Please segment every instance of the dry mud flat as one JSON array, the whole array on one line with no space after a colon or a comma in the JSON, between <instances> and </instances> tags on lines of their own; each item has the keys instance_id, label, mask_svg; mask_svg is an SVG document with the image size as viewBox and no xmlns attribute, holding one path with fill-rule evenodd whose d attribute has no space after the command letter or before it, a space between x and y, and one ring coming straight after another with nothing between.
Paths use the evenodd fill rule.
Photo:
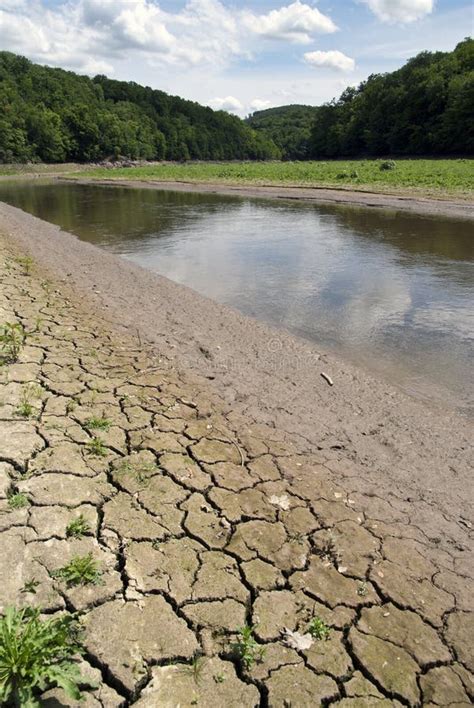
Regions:
<instances>
[{"instance_id":1,"label":"dry mud flat","mask_svg":"<svg viewBox=\"0 0 474 708\"><path fill-rule=\"evenodd\" d=\"M473 701L474 572L469 520L447 516L431 503L375 493L357 465L336 444L319 447L297 432L291 434L242 414L197 377L176 368L176 362L146 346L134 331L127 335L112 331L100 314L90 314L65 285L54 282L35 264L30 275L5 236L1 238L0 322L21 322L28 333L17 362L1 367L0 403L1 606L30 603L49 613L67 610L81 613L86 648L85 672L99 687L89 690L83 706L113 708L117 706L308 707L333 704L345 706L468 706ZM101 573L99 583L70 588L54 573L78 555L95 557ZM248 668L232 650L239 630L245 624L255 624L254 636L263 651ZM82 513L90 529L79 539L68 538L65 528ZM306 633L315 616L329 627L328 639L315 639ZM44 698L48 708L71 705L57 689ZM12 494L28 499L24 508L11 509ZM27 418L21 414L26 395L33 409ZM91 420L107 420L106 429L96 429ZM36 593L27 592L34 578Z\"/></svg>"}]
</instances>

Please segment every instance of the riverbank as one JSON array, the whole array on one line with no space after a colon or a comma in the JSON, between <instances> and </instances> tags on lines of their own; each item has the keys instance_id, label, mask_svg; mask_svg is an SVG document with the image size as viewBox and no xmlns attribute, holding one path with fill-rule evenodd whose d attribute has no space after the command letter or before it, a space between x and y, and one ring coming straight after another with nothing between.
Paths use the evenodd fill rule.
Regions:
<instances>
[{"instance_id":1,"label":"riverbank","mask_svg":"<svg viewBox=\"0 0 474 708\"><path fill-rule=\"evenodd\" d=\"M22 321L30 333L18 363L3 367L0 449L4 498L12 491L27 496L29 507L12 511L3 503L4 571L23 558L3 590L1 604L50 602L49 610L66 606L84 613L88 662L102 675L101 705L160 705L168 698L186 705L213 699L215 706L239 706L329 703L393 705L468 703L472 690L472 590L474 573L471 535L473 525L469 449L473 426L459 415L423 405L361 371L293 337L250 320L191 291L104 252L18 209L0 204L2 263L2 321ZM47 574L75 555L91 551L103 572L103 585L68 590ZM256 624L255 635L266 654L246 668L230 648L244 622ZM290 649L281 634L285 627L305 633L315 615L329 625L329 639ZM23 388L30 383L43 389L31 421L18 416ZM92 531L79 541L66 540L65 525L79 510L88 517ZM35 595L21 593L22 583L34 576L43 584ZM204 652L200 681L196 680L192 656ZM93 418L107 420L106 431L90 427ZM25 253L35 259L25 275Z\"/></svg>"},{"instance_id":2,"label":"riverbank","mask_svg":"<svg viewBox=\"0 0 474 708\"><path fill-rule=\"evenodd\" d=\"M260 185L244 185L220 183L171 181L161 180L128 179L120 176L110 178L110 172L108 177L75 177L68 175L57 178L61 181L73 181L83 184L94 184L98 183L111 186L137 187L167 191L216 194L286 200L294 200L326 204L340 204L407 212L424 215L474 220L474 202L470 200L454 200L410 195L409 193L399 195L393 194L358 191L351 190L347 188L331 189L320 187L311 187Z\"/></svg>"},{"instance_id":3,"label":"riverbank","mask_svg":"<svg viewBox=\"0 0 474 708\"><path fill-rule=\"evenodd\" d=\"M95 167L89 176L100 179L123 179L182 182L247 187L280 187L310 189L333 189L339 191L362 192L443 200L474 201L474 194L472 180L474 161L470 159L416 159L386 160L340 160L285 162L268 161L264 162L197 162L175 163L164 162L140 165L124 169L119 166Z\"/></svg>"}]
</instances>

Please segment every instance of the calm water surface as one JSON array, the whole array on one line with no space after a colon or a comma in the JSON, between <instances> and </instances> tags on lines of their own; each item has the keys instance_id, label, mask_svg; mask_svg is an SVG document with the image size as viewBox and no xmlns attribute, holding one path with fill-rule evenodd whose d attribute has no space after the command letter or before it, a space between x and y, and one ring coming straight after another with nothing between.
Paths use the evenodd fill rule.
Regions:
<instances>
[{"instance_id":1,"label":"calm water surface","mask_svg":"<svg viewBox=\"0 0 474 708\"><path fill-rule=\"evenodd\" d=\"M76 234L80 237L248 314L311 340L389 378L410 393L428 399L446 402L467 411L473 411L474 391L472 372L474 333L474 242L471 223L351 207L323 206L211 195L71 184L29 183L0 185L0 198Z\"/></svg>"}]
</instances>

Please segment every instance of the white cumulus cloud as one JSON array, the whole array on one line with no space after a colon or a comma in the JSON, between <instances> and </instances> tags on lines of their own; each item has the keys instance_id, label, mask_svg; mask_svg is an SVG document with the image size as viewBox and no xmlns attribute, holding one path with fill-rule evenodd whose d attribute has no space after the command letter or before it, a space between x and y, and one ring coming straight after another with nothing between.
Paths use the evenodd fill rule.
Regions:
<instances>
[{"instance_id":1,"label":"white cumulus cloud","mask_svg":"<svg viewBox=\"0 0 474 708\"><path fill-rule=\"evenodd\" d=\"M245 12L243 16L245 24L250 31L268 39L283 40L298 43L309 43L313 34L318 33L330 33L336 31L337 27L329 17L323 14L316 8L297 0L289 5L273 10L266 14L257 15L252 12Z\"/></svg>"},{"instance_id":2,"label":"white cumulus cloud","mask_svg":"<svg viewBox=\"0 0 474 708\"><path fill-rule=\"evenodd\" d=\"M272 102L273 101L256 98L251 101L249 105L249 109L252 111L257 111L266 109L272 106Z\"/></svg>"},{"instance_id":3,"label":"white cumulus cloud","mask_svg":"<svg viewBox=\"0 0 474 708\"><path fill-rule=\"evenodd\" d=\"M136 59L155 67L193 67L208 68L224 67L241 57L252 58L261 51L260 38L266 37L283 42L310 42L314 33L331 32L337 29L330 18L309 5L298 0L265 13L248 9L259 5L248 0L247 10L239 8L227 0L187 0L183 6L171 5L172 9L164 10L159 0L68 0L52 4L45 0L0 0L0 47L24 54L33 60L90 73L96 64L103 68L113 66L118 62Z\"/></svg>"},{"instance_id":4,"label":"white cumulus cloud","mask_svg":"<svg viewBox=\"0 0 474 708\"><path fill-rule=\"evenodd\" d=\"M398 22L405 23L413 22L431 13L434 7L434 0L362 0L381 21L394 23Z\"/></svg>"},{"instance_id":5,"label":"white cumulus cloud","mask_svg":"<svg viewBox=\"0 0 474 708\"><path fill-rule=\"evenodd\" d=\"M244 109L242 102L238 99L232 96L228 96L223 98L217 97L209 101L208 105L216 110L222 110L233 113L241 113Z\"/></svg>"},{"instance_id":6,"label":"white cumulus cloud","mask_svg":"<svg viewBox=\"0 0 474 708\"><path fill-rule=\"evenodd\" d=\"M338 71L353 71L355 67L355 63L354 59L337 50L333 50L329 51L318 51L306 52L304 55L304 61L308 64L317 68L326 68Z\"/></svg>"}]
</instances>

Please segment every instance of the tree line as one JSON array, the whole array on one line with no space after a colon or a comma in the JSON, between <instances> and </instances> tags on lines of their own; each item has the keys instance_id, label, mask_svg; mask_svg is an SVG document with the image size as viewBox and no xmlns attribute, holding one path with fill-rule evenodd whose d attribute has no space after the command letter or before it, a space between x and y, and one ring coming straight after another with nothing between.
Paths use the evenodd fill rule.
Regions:
<instances>
[{"instance_id":1,"label":"tree line","mask_svg":"<svg viewBox=\"0 0 474 708\"><path fill-rule=\"evenodd\" d=\"M253 130L237 117L135 83L112 80L99 75L93 79L60 69L41 66L13 53L0 52L0 162L44 161L49 163L70 161L87 162L122 156L133 159L154 160L256 160L280 158L281 152L268 137Z\"/></svg>"},{"instance_id":2,"label":"tree line","mask_svg":"<svg viewBox=\"0 0 474 708\"><path fill-rule=\"evenodd\" d=\"M358 86L347 88L338 99L318 107L291 105L257 112L244 121L235 116L135 83L113 80L101 75L92 79L64 70L36 65L25 58L8 52L0 52L0 162L23 162L30 161L61 162L70 161L87 162L122 156L133 159L154 160L215 160L316 159L396 155L472 155L474 151L474 40L467 38L451 52L422 52L395 72L372 75Z\"/></svg>"},{"instance_id":3,"label":"tree line","mask_svg":"<svg viewBox=\"0 0 474 708\"><path fill-rule=\"evenodd\" d=\"M357 87L347 88L338 99L318 107L302 106L288 106L258 112L249 117L248 124L274 141L282 151L283 159L310 159L400 155L413 156L470 155L474 154L474 40L467 38L456 46L452 52L423 52L411 59L400 69L390 73L372 75Z\"/></svg>"}]
</instances>

